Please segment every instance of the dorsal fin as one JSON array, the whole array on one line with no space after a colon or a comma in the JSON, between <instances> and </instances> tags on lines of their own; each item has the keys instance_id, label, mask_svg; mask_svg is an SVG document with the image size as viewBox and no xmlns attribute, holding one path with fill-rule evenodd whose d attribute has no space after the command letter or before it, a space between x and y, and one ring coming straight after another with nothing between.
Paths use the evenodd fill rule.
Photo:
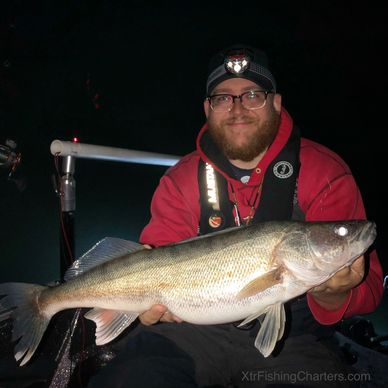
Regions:
<instances>
[{"instance_id":1,"label":"dorsal fin","mask_svg":"<svg viewBox=\"0 0 388 388\"><path fill-rule=\"evenodd\" d=\"M73 263L71 267L65 272L64 280L67 281L72 278L81 274L100 264L114 259L123 255L145 249L145 247L138 243L117 238L107 237L98 242L89 250Z\"/></svg>"}]
</instances>

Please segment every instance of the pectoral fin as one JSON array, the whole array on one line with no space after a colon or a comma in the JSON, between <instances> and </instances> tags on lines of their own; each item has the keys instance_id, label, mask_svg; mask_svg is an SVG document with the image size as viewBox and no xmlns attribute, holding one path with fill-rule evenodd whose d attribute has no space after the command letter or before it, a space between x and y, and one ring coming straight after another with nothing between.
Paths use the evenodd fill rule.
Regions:
<instances>
[{"instance_id":1,"label":"pectoral fin","mask_svg":"<svg viewBox=\"0 0 388 388\"><path fill-rule=\"evenodd\" d=\"M85 318L92 320L96 323L96 345L103 345L111 341L124 331L138 316L138 313L124 312L112 310L107 310L95 308L85 313Z\"/></svg>"},{"instance_id":2,"label":"pectoral fin","mask_svg":"<svg viewBox=\"0 0 388 388\"><path fill-rule=\"evenodd\" d=\"M282 279L281 275L283 270L282 266L277 268L259 277L254 279L242 288L238 294L237 297L238 300L252 296L257 294L277 284L281 283Z\"/></svg>"},{"instance_id":3,"label":"pectoral fin","mask_svg":"<svg viewBox=\"0 0 388 388\"><path fill-rule=\"evenodd\" d=\"M282 303L278 303L269 307L266 312L266 314L259 331L255 341L255 347L262 353L264 357L268 357L272 352L275 346L277 341L283 336L286 318L285 313L284 306Z\"/></svg>"}]
</instances>

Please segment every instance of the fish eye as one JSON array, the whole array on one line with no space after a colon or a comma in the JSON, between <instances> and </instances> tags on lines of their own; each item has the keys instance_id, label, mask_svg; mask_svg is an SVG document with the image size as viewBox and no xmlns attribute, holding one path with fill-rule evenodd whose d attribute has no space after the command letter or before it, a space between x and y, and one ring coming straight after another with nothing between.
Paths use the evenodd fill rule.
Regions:
<instances>
[{"instance_id":1,"label":"fish eye","mask_svg":"<svg viewBox=\"0 0 388 388\"><path fill-rule=\"evenodd\" d=\"M345 237L349 232L348 228L346 226L340 225L342 226L336 226L335 228L335 232L338 236L342 237Z\"/></svg>"}]
</instances>

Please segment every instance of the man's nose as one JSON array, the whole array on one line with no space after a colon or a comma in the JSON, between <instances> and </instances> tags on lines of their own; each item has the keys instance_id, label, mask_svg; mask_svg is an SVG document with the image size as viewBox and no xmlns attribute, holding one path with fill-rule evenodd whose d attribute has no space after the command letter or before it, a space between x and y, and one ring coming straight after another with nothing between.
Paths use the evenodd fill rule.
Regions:
<instances>
[{"instance_id":1,"label":"man's nose","mask_svg":"<svg viewBox=\"0 0 388 388\"><path fill-rule=\"evenodd\" d=\"M246 110L246 109L243 105L241 101L241 97L236 97L235 96L234 101L231 111L233 111L235 113L245 112Z\"/></svg>"}]
</instances>

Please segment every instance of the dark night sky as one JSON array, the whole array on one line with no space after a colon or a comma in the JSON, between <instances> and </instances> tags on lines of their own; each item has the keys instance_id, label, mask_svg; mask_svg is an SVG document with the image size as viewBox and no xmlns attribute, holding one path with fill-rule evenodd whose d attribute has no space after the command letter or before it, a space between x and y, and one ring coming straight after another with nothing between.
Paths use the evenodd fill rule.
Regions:
<instances>
[{"instance_id":1,"label":"dark night sky","mask_svg":"<svg viewBox=\"0 0 388 388\"><path fill-rule=\"evenodd\" d=\"M300 127L304 136L324 144L340 154L350 166L362 190L369 218L377 222L379 233L378 245L382 262L386 260L387 249L382 237L388 230L382 208L388 190L381 187L385 176L383 143L378 137L385 129L384 116L388 79L383 55L387 45L387 33L384 9L369 2L362 7L335 1L301 2L263 2L209 1L203 7L200 2L121 1L55 1L14 1L1 1L0 12L0 145L9 137L17 142L24 157L20 172L27 178L27 189L20 193L14 184L0 175L0 258L0 281L50 281L59 277L58 208L51 181L54 165L49 150L50 143L56 138L69 140L76 134L81 142L180 155L193 150L196 135L204 120L202 105L208 58L216 51L230 44L241 42L260 47L268 53L284 104ZM149 217L148 207L153 191L166 168L95 161L78 160L76 170L77 189L76 250L78 256L105 235L136 240Z\"/></svg>"}]
</instances>

